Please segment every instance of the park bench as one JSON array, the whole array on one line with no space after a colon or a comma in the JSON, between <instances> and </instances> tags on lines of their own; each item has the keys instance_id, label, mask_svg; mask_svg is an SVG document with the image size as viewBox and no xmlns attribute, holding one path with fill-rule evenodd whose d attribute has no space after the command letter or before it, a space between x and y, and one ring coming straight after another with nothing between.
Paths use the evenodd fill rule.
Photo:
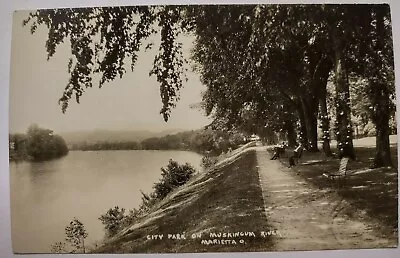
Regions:
<instances>
[{"instance_id":1,"label":"park bench","mask_svg":"<svg viewBox=\"0 0 400 258\"><path fill-rule=\"evenodd\" d=\"M272 160L278 159L281 155L285 153L286 148L285 144L283 144L281 145L275 146L274 149L274 153L271 159Z\"/></svg>"},{"instance_id":2,"label":"park bench","mask_svg":"<svg viewBox=\"0 0 400 258\"><path fill-rule=\"evenodd\" d=\"M340 162L340 164L338 172L334 173L323 173L323 177L324 176L330 179L334 180L336 178L345 177L347 172L347 166L349 159L348 157L343 157Z\"/></svg>"}]
</instances>

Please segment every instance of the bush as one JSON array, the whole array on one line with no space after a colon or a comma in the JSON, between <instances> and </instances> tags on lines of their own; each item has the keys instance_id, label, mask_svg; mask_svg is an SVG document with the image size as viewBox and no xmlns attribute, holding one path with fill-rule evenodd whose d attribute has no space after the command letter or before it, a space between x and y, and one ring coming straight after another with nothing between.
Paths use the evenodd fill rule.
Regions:
<instances>
[{"instance_id":1,"label":"bush","mask_svg":"<svg viewBox=\"0 0 400 258\"><path fill-rule=\"evenodd\" d=\"M52 130L46 129L41 128L36 125L31 125L28 129L27 134L27 138L26 151L28 156L37 161L45 160L60 157L68 154L68 148L64 140L61 136L54 135Z\"/></svg>"},{"instance_id":2,"label":"bush","mask_svg":"<svg viewBox=\"0 0 400 258\"><path fill-rule=\"evenodd\" d=\"M51 245L51 253L86 253L85 239L88 237L88 233L87 233L83 223L76 218L74 218L65 228L65 236L66 234L65 242L57 242Z\"/></svg>"},{"instance_id":3,"label":"bush","mask_svg":"<svg viewBox=\"0 0 400 258\"><path fill-rule=\"evenodd\" d=\"M126 218L126 216L124 216L125 210L126 209L122 208L121 209L117 206L113 207L115 208L110 209L104 214L99 217L99 219L102 223L104 226L106 231L106 235L109 237L114 236L120 229L123 223Z\"/></svg>"},{"instance_id":4,"label":"bush","mask_svg":"<svg viewBox=\"0 0 400 258\"><path fill-rule=\"evenodd\" d=\"M75 248L73 251L74 253L83 251L84 254L85 252L85 245L84 240L88 235L82 222L80 221L76 218L75 217L65 229L66 239L66 240L71 246Z\"/></svg>"},{"instance_id":5,"label":"bush","mask_svg":"<svg viewBox=\"0 0 400 258\"><path fill-rule=\"evenodd\" d=\"M158 183L153 186L154 190L154 197L158 199L162 199L166 197L172 190L186 183L191 177L195 173L195 169L191 165L187 163L183 165L179 165L177 162L170 159L167 168L161 168L162 173L162 177Z\"/></svg>"},{"instance_id":6,"label":"bush","mask_svg":"<svg viewBox=\"0 0 400 258\"><path fill-rule=\"evenodd\" d=\"M170 159L166 168L161 168L162 173L162 177L158 183L154 184L153 189L155 190L150 194L146 194L142 192L142 203L138 209L129 210L129 214L125 215L125 209L117 206L112 209L110 209L104 214L99 217L99 219L105 227L106 233L106 237L111 237L118 233L122 229L130 225L138 218L144 214L160 200L164 198L174 189L186 183L196 171L190 164L179 165L177 162Z\"/></svg>"},{"instance_id":7,"label":"bush","mask_svg":"<svg viewBox=\"0 0 400 258\"><path fill-rule=\"evenodd\" d=\"M139 210L140 214L149 210L158 200L157 196L155 192L152 192L150 195L146 194L141 191L142 195L142 202L139 208Z\"/></svg>"},{"instance_id":8,"label":"bush","mask_svg":"<svg viewBox=\"0 0 400 258\"><path fill-rule=\"evenodd\" d=\"M53 134L53 130L45 129L41 128L36 125L31 125L28 129L27 134L9 134L9 156L10 160L24 160L30 159L35 161L39 161L51 159L61 157L68 154L68 148L64 140L61 136Z\"/></svg>"},{"instance_id":9,"label":"bush","mask_svg":"<svg viewBox=\"0 0 400 258\"><path fill-rule=\"evenodd\" d=\"M66 246L67 245L63 242L57 242L52 245L51 246L51 253L55 253L59 254L68 253Z\"/></svg>"},{"instance_id":10,"label":"bush","mask_svg":"<svg viewBox=\"0 0 400 258\"><path fill-rule=\"evenodd\" d=\"M202 160L201 158L201 162L200 166L205 169L207 169L211 167L217 163L217 158L213 157L206 155L208 156L203 156Z\"/></svg>"},{"instance_id":11,"label":"bush","mask_svg":"<svg viewBox=\"0 0 400 258\"><path fill-rule=\"evenodd\" d=\"M120 230L132 224L136 218L138 218L145 211L143 208L143 202L141 206L138 211L137 209L129 210L129 213L125 215L125 210L124 208L120 208L117 206L113 207L115 208L110 208L107 212L99 217L99 219L102 223L103 224L106 231L106 236L107 238L112 237L117 234Z\"/></svg>"}]
</instances>

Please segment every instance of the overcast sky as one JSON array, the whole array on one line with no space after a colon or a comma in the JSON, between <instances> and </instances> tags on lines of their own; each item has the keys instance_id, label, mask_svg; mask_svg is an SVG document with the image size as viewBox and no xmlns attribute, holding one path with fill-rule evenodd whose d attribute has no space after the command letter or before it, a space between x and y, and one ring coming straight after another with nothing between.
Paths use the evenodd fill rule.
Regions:
<instances>
[{"instance_id":1,"label":"overcast sky","mask_svg":"<svg viewBox=\"0 0 400 258\"><path fill-rule=\"evenodd\" d=\"M10 114L10 132L25 132L29 124L36 123L42 127L52 129L58 132L99 129L120 130L146 130L159 131L171 129L197 129L207 124L211 121L203 115L201 111L188 107L201 101L201 92L206 89L200 82L198 74L188 73L189 80L181 92L181 99L174 110L168 123L164 122L162 117L159 113L161 106L158 84L155 77L149 78L148 73L151 67L157 46L153 51L141 53L134 72L129 72L122 78L106 84L100 90L97 86L87 90L81 98L80 105L72 99L66 114L62 113L58 101L68 80L67 64L70 53L69 45L65 44L58 49L54 57L48 61L45 49L45 41L47 37L47 28L39 27L36 33L31 36L29 27L22 27L22 22L29 12L18 11L14 13L11 59ZM185 50L189 50L191 46L191 38L186 38Z\"/></svg>"}]
</instances>

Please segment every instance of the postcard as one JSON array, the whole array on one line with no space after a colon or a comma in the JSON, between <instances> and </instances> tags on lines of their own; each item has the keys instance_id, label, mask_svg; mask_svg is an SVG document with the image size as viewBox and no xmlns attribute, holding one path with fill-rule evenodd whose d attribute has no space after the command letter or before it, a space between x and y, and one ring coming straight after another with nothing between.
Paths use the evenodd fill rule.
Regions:
<instances>
[{"instance_id":1,"label":"postcard","mask_svg":"<svg viewBox=\"0 0 400 258\"><path fill-rule=\"evenodd\" d=\"M398 171L396 105L391 10L388 4L201 4L197 5L150 5L20 10L14 12L11 51L9 146L12 245L14 254L45 253L159 253L260 252L393 248L398 248Z\"/></svg>"}]
</instances>

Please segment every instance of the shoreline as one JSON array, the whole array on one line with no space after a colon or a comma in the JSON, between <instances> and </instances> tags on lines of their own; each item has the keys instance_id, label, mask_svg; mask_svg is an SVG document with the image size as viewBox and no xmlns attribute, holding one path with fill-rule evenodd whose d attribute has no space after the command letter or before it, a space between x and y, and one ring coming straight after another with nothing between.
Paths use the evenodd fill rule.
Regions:
<instances>
[{"instance_id":1,"label":"shoreline","mask_svg":"<svg viewBox=\"0 0 400 258\"><path fill-rule=\"evenodd\" d=\"M258 177L256 153L253 149L244 147L240 150L233 152L231 156L223 159L204 173L196 175L184 185L178 188L157 204L145 215L113 237L107 240L97 249L92 250L92 253L164 253L187 252L210 252L269 251L273 245L272 234L260 234L260 230L267 233L272 231L263 212L263 199Z\"/></svg>"}]
</instances>

